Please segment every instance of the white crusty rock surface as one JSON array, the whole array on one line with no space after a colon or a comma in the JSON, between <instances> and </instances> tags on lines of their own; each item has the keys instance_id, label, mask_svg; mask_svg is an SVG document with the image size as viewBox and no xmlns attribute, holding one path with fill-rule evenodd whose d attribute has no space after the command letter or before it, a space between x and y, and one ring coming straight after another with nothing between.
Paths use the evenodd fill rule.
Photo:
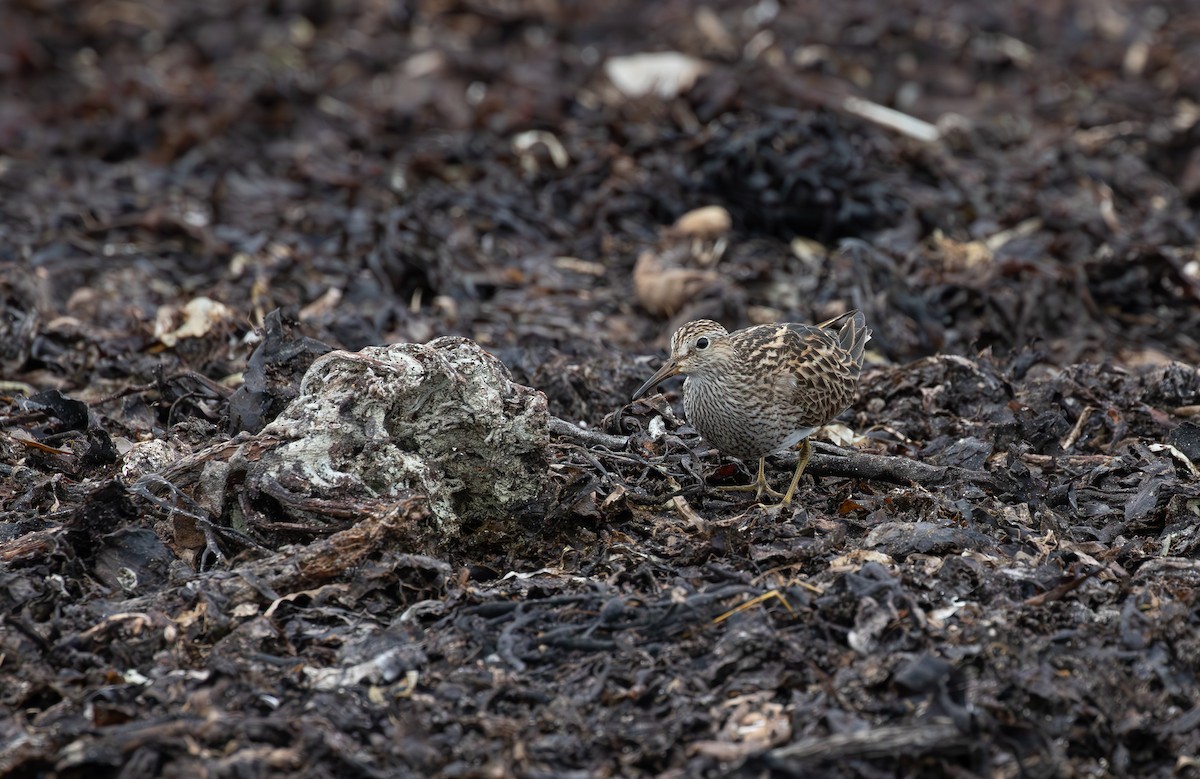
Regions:
<instances>
[{"instance_id":1,"label":"white crusty rock surface","mask_svg":"<svg viewBox=\"0 0 1200 779\"><path fill-rule=\"evenodd\" d=\"M317 359L305 374L298 397L262 433L282 442L249 469L248 479L252 485L274 481L294 491L302 484L307 495L325 499L353 496L388 499L413 488L427 493L442 538L454 538L474 522L503 522L504 515L537 497L547 471L548 419L546 399L541 392L513 382L505 366L470 339L443 336L426 344L403 344L365 348L358 352L335 351Z\"/></svg>"}]
</instances>

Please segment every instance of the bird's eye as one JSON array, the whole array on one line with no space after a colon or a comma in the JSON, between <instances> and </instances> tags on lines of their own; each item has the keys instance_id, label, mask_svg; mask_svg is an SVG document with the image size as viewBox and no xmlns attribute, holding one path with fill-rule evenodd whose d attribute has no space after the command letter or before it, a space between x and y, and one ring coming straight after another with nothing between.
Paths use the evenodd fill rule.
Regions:
<instances>
[{"instance_id":1,"label":"bird's eye","mask_svg":"<svg viewBox=\"0 0 1200 779\"><path fill-rule=\"evenodd\" d=\"M710 338L702 336L696 340L695 345L696 350L702 350L707 348L710 344Z\"/></svg>"}]
</instances>

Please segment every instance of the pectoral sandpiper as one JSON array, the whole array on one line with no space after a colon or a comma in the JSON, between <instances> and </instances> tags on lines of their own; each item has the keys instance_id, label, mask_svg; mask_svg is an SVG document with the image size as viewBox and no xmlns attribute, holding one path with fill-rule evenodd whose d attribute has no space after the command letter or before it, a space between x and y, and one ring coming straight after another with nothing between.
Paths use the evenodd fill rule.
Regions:
<instances>
[{"instance_id":1,"label":"pectoral sandpiper","mask_svg":"<svg viewBox=\"0 0 1200 779\"><path fill-rule=\"evenodd\" d=\"M759 459L758 477L752 485L722 489L755 491L760 501L764 492L782 500L781 505L789 504L812 452L807 436L842 412L853 399L863 364L864 347L871 334L860 311L852 311L818 325L787 323L761 325L730 332L713 320L696 320L683 325L673 335L669 360L632 396L636 400L665 378L686 373L683 388L684 406L687 418L705 440L725 454L748 462ZM766 455L786 450L800 442L801 454L786 494L772 490L764 475ZM831 326L844 319L844 323L835 331Z\"/></svg>"}]
</instances>

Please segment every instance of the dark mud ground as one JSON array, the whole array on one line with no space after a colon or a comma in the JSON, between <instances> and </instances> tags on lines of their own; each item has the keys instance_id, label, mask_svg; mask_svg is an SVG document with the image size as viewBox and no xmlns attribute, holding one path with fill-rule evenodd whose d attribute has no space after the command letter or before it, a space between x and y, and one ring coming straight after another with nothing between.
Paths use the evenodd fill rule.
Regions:
<instances>
[{"instance_id":1,"label":"dark mud ground","mask_svg":"<svg viewBox=\"0 0 1200 779\"><path fill-rule=\"evenodd\" d=\"M9 0L0 29L0 415L0 775L20 777L281 776L1200 776L1200 375L1200 7L1191 2L936 2L584 3L529 1L182 3ZM550 413L622 439L553 435L542 497L478 533L413 549L395 524L424 516L419 493L379 506L310 505L299 522L277 501L242 499L239 527L219 511L184 533L170 502L122 476L131 443L157 438L190 455L277 414L322 344L349 349L442 336L475 338L548 398ZM629 393L656 368L673 325L703 315L737 326L779 318L811 321L861 307L875 331L859 398L837 427L850 450L893 458L868 478L817 462L792 509L771 511L701 486L742 479L669 411L679 388L630 406ZM610 57L673 50L703 59L708 71L681 96L629 98L604 77ZM937 140L919 140L856 115L852 96L934 123ZM686 211L711 204L728 208L733 228L720 237L682 237L667 228ZM181 334L184 306L205 297L226 306ZM265 352L255 333L275 308L282 311ZM243 374L259 394L231 394Z\"/></svg>"}]
</instances>

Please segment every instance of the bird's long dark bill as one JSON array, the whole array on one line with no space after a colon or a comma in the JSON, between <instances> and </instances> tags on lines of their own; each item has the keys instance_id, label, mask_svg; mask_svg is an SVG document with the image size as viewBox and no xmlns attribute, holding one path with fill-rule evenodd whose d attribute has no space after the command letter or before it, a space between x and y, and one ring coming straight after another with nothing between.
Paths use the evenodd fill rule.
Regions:
<instances>
[{"instance_id":1,"label":"bird's long dark bill","mask_svg":"<svg viewBox=\"0 0 1200 779\"><path fill-rule=\"evenodd\" d=\"M665 379L678 374L679 370L673 360L668 359L666 363L647 381L633 394L632 400L636 400L645 394L658 383Z\"/></svg>"}]
</instances>

